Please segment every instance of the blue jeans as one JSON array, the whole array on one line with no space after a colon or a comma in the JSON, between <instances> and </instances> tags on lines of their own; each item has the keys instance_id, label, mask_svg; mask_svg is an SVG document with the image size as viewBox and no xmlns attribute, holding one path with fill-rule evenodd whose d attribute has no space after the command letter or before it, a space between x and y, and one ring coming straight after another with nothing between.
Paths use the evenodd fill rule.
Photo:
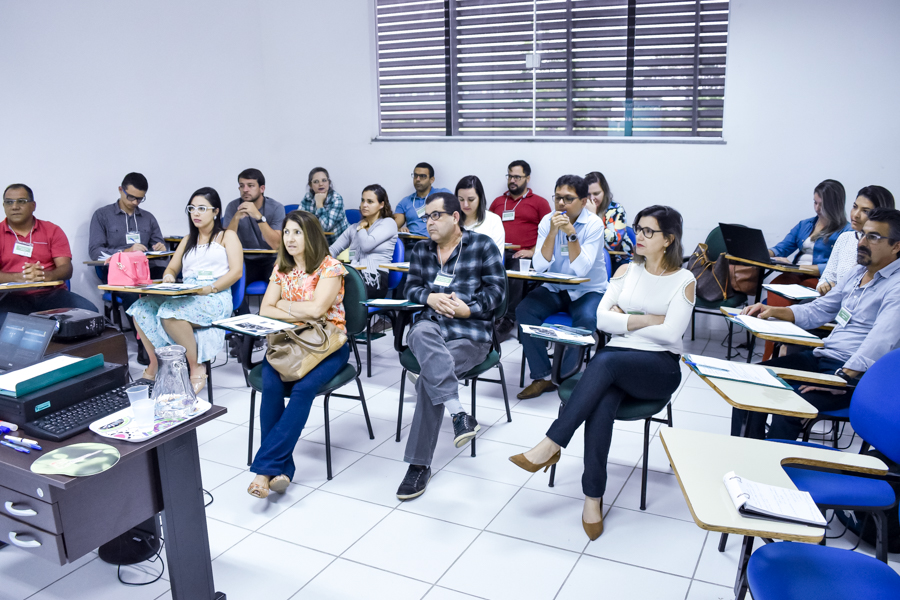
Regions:
<instances>
[{"instance_id":1,"label":"blue jeans","mask_svg":"<svg viewBox=\"0 0 900 600\"><path fill-rule=\"evenodd\" d=\"M745 437L760 439L779 439L796 440L803 429L803 418L774 415L767 435L764 429L768 413L750 412L733 408L731 433L735 436L739 435L743 419L746 415L748 419ZM839 368L843 366L843 362L835 359L815 356L812 350L806 350L791 354L765 361L759 364L819 373L832 374ZM849 406L851 394L835 395L828 392L812 391L801 395L805 400L821 411L837 410ZM801 382L791 384L795 391L805 384Z\"/></svg>"},{"instance_id":2,"label":"blue jeans","mask_svg":"<svg viewBox=\"0 0 900 600\"><path fill-rule=\"evenodd\" d=\"M308 418L313 401L321 387L336 375L349 360L349 343L330 355L302 378L292 384L283 382L276 370L265 361L262 368L263 387L260 404L261 446L254 458L250 471L257 474L272 476L283 474L293 479L295 468L292 454ZM283 401L290 388L288 405Z\"/></svg>"},{"instance_id":3,"label":"blue jeans","mask_svg":"<svg viewBox=\"0 0 900 600\"><path fill-rule=\"evenodd\" d=\"M582 328L592 332L596 329L596 316L597 308L602 298L602 294L597 292L588 292L575 300L571 300L568 291L553 292L543 286L536 289L523 299L516 310L516 319L519 324L539 326L550 316L559 312L568 312L572 318L572 326ZM551 375L551 365L547 350L547 342L528 335L519 335L524 355L528 363L532 380L542 379ZM562 372L567 374L576 368L577 352L567 348L563 353Z\"/></svg>"},{"instance_id":4,"label":"blue jeans","mask_svg":"<svg viewBox=\"0 0 900 600\"><path fill-rule=\"evenodd\" d=\"M95 312L100 312L95 305L80 295L70 292L62 285L52 291L33 294L10 292L0 300L0 327L4 321L8 313L26 314L59 308L80 308Z\"/></svg>"}]
</instances>

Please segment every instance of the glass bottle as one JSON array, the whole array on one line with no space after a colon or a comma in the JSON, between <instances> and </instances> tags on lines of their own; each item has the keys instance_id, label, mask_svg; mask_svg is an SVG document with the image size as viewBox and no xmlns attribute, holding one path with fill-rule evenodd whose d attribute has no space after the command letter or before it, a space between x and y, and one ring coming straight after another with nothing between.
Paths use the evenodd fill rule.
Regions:
<instances>
[{"instance_id":1,"label":"glass bottle","mask_svg":"<svg viewBox=\"0 0 900 600\"><path fill-rule=\"evenodd\" d=\"M178 345L172 345L154 349L158 362L158 369L151 398L155 401L155 411L157 418L166 420L186 418L193 413L197 401L191 385L185 347Z\"/></svg>"}]
</instances>

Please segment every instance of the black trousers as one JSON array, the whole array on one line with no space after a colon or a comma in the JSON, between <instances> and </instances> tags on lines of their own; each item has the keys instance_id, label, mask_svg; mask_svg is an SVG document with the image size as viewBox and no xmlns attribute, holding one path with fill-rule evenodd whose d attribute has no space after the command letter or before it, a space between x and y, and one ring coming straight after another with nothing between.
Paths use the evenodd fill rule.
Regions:
<instances>
[{"instance_id":1,"label":"black trousers","mask_svg":"<svg viewBox=\"0 0 900 600\"><path fill-rule=\"evenodd\" d=\"M748 417L747 428L745 436L757 439L779 439L796 440L803 429L803 418L774 415L767 436L764 428L769 413L744 411L734 407L732 417L731 434L739 437L744 415ZM813 354L813 349L799 352L771 359L760 364L820 373L833 374L838 368L843 366L843 362L834 359L818 357ZM828 392L810 391L801 396L820 411L835 410L849 406L851 397L849 393L841 395L835 395ZM793 385L795 391L806 383L797 383Z\"/></svg>"},{"instance_id":2,"label":"black trousers","mask_svg":"<svg viewBox=\"0 0 900 600\"><path fill-rule=\"evenodd\" d=\"M388 289L388 273L385 271L377 271L378 279L378 283L374 286L370 284L368 280L365 281L365 286L368 299L383 299L386 297Z\"/></svg>"},{"instance_id":3,"label":"black trousers","mask_svg":"<svg viewBox=\"0 0 900 600\"><path fill-rule=\"evenodd\" d=\"M562 447L566 447L577 429L584 422L585 450L582 484L584 495L598 498L604 496L607 480L607 463L616 413L622 400L627 396L648 400L668 398L678 388L681 378L678 355L668 352L657 352L605 347L598 352L590 362L568 401L545 435Z\"/></svg>"}]
</instances>

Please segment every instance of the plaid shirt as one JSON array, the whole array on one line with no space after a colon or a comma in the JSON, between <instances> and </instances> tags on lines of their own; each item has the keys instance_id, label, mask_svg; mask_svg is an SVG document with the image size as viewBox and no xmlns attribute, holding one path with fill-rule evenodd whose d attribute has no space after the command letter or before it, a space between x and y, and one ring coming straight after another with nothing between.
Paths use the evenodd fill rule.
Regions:
<instances>
[{"instance_id":1,"label":"plaid shirt","mask_svg":"<svg viewBox=\"0 0 900 600\"><path fill-rule=\"evenodd\" d=\"M444 340L465 338L476 342L492 342L492 318L494 309L501 303L506 288L506 275L501 258L501 254L489 236L465 230L460 243L445 263L444 273L454 275L449 286L438 286L434 282L441 269L437 254L437 244L432 240L423 240L416 244L412 251L405 295L409 300L426 306L417 319L427 318L438 322ZM471 313L469 318L445 318L426 305L430 293L448 293L453 292L470 307Z\"/></svg>"},{"instance_id":2,"label":"plaid shirt","mask_svg":"<svg viewBox=\"0 0 900 600\"><path fill-rule=\"evenodd\" d=\"M329 190L322 208L317 208L314 194L310 191L306 194L299 205L299 209L308 212L313 213L319 220L322 227L325 232L333 234L335 239L349 227L341 195L333 190Z\"/></svg>"}]
</instances>

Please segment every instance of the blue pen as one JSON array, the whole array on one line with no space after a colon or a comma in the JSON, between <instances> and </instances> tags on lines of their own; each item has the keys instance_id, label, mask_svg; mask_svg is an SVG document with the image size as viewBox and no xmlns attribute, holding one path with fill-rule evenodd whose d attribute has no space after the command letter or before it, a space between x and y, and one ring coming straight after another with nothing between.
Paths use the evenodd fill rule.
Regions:
<instances>
[{"instance_id":1,"label":"blue pen","mask_svg":"<svg viewBox=\"0 0 900 600\"><path fill-rule=\"evenodd\" d=\"M14 444L5 440L0 440L0 444L8 447L18 452L25 453L29 453L30 455L30 450L26 448L21 447Z\"/></svg>"},{"instance_id":2,"label":"blue pen","mask_svg":"<svg viewBox=\"0 0 900 600\"><path fill-rule=\"evenodd\" d=\"M38 444L36 440L26 439L21 438L7 435L5 435L4 438L14 444L20 446L36 450L42 450L42 447Z\"/></svg>"}]
</instances>

